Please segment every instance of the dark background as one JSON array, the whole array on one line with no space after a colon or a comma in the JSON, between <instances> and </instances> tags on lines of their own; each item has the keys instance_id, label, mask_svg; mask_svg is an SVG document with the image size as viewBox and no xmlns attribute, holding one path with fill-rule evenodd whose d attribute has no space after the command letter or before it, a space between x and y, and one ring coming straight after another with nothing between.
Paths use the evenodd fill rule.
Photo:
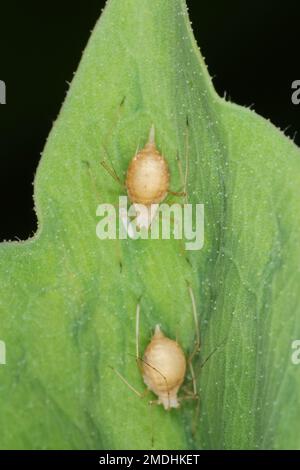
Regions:
<instances>
[{"instance_id":1,"label":"dark background","mask_svg":"<svg viewBox=\"0 0 300 470\"><path fill-rule=\"evenodd\" d=\"M24 2L0 3L0 80L6 81L7 93L7 105L0 105L0 208L1 214L0 239L24 239L33 234L36 228L36 218L33 210L32 181L46 138L59 111L73 73L76 69L86 42L104 4L105 0L88 0L84 2L52 1L39 2L28 0ZM278 1L274 0L187 0L196 38L204 56L217 90L222 96L226 90L232 101L248 106L252 105L255 110L294 137L299 125L300 107L291 103L291 83L300 77L299 31L300 27L300 2L295 0ZM300 134L294 138L300 146Z\"/></svg>"}]
</instances>

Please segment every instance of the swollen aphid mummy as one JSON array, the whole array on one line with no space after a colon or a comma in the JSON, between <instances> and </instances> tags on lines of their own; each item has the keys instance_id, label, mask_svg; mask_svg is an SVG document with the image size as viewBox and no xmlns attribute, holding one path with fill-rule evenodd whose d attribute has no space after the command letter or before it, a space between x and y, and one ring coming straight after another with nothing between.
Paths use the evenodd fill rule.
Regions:
<instances>
[{"instance_id":1,"label":"swollen aphid mummy","mask_svg":"<svg viewBox=\"0 0 300 470\"><path fill-rule=\"evenodd\" d=\"M154 126L152 126L150 133L148 142L143 149L134 156L127 170L126 185L129 199L134 203L149 206L152 204L157 204L163 201L167 195L169 187L169 183L170 177L168 165L164 157L158 151L155 144L155 135Z\"/></svg>"},{"instance_id":2,"label":"swollen aphid mummy","mask_svg":"<svg viewBox=\"0 0 300 470\"><path fill-rule=\"evenodd\" d=\"M179 405L177 394L184 380L186 372L186 359L182 349L177 342L165 336L157 324L151 341L145 351L141 366L143 378L146 385L158 398L157 403L163 405L166 410L173 408L177 408Z\"/></svg>"},{"instance_id":3,"label":"swollen aphid mummy","mask_svg":"<svg viewBox=\"0 0 300 470\"><path fill-rule=\"evenodd\" d=\"M200 340L198 318L196 308L195 299L190 285L188 288L191 300L196 332L195 344L190 355L186 357L179 343L165 336L161 330L159 325L156 325L154 333L149 343L144 352L143 358L139 354L139 326L140 304L137 305L136 318L136 359L144 381L148 391L152 391L157 397L157 400L149 402L153 404L163 405L164 409L168 410L179 407L182 400L191 399L198 400L196 379L192 362L196 354L200 349ZM187 368L188 367L191 375L192 389L182 396L178 397L178 393L185 379ZM125 384L137 395L142 398L145 395L136 390L118 371L114 369L116 373Z\"/></svg>"},{"instance_id":4,"label":"swollen aphid mummy","mask_svg":"<svg viewBox=\"0 0 300 470\"><path fill-rule=\"evenodd\" d=\"M136 153L130 162L127 171L125 183L123 183L112 166L108 165L106 161L101 162L102 165L108 172L127 192L129 200L133 203L137 214L136 221L138 227L142 227L149 228L156 214L159 205L166 197L169 193L176 196L184 196L186 192L175 192L169 190L170 174L168 164L166 160L160 153L156 147L155 140L155 129L153 124L149 134L149 138L144 148ZM184 187L187 185L185 181Z\"/></svg>"}]
</instances>

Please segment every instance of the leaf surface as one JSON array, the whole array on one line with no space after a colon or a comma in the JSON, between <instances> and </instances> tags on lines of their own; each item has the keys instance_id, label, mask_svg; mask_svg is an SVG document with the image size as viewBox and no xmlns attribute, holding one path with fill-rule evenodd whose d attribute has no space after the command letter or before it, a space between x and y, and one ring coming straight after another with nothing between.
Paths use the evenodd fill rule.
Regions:
<instances>
[{"instance_id":1,"label":"leaf surface","mask_svg":"<svg viewBox=\"0 0 300 470\"><path fill-rule=\"evenodd\" d=\"M35 201L39 224L37 235L28 241L3 243L0 248L1 263L0 336L7 348L7 364L0 367L0 448L41 449L109 449L264 448L300 448L300 376L298 368L291 361L292 341L300 338L299 292L300 168L300 150L272 125L251 111L226 102L216 95L193 37L184 0L109 0L87 46L59 116L48 138L35 180ZM155 126L158 148L164 153L170 166L172 190L180 190L181 181L177 161L178 156L185 172L188 155L188 194L190 203L203 203L205 207L205 245L201 251L185 251L183 240L99 240L96 236L96 208L101 201L116 204L124 192L99 164L103 158L110 158L122 179L137 147L145 145L152 122ZM141 297L141 350L148 344L154 325L159 323L167 335L178 340L187 354L192 350L195 334L191 303L186 285L187 281L192 285L199 313L202 347L196 363L201 409L195 436L191 431L196 404L186 402L180 409L166 412L160 407L149 407L147 398L140 400L123 384L110 367L117 368L138 391L145 389L135 361L135 309ZM215 352L198 374L200 365L217 346Z\"/></svg>"}]
</instances>

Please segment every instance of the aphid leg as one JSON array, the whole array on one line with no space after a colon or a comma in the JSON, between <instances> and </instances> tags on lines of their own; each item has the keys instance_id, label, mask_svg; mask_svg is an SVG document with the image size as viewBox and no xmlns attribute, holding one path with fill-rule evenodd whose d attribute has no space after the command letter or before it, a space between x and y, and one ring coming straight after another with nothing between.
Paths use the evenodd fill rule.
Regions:
<instances>
[{"instance_id":1,"label":"aphid leg","mask_svg":"<svg viewBox=\"0 0 300 470\"><path fill-rule=\"evenodd\" d=\"M200 334L198 317L195 299L193 291L190 285L187 283L192 305L194 320L196 331L195 347L194 348L188 359L188 363L191 375L191 381L193 385L193 392L186 392L186 395L182 398L187 399L188 397L191 399L193 398L197 400L197 404L193 420L192 429L193 436L196 432L197 424L199 420L200 412L200 398L197 392L197 388L196 375L192 362L195 356L200 350L200 344L201 346L200 338ZM200 365L200 371L202 368L212 356L221 346L225 342L227 338L225 338L205 359Z\"/></svg>"},{"instance_id":2,"label":"aphid leg","mask_svg":"<svg viewBox=\"0 0 300 470\"><path fill-rule=\"evenodd\" d=\"M187 389L188 388L184 387L185 395L180 399L195 399L199 400L199 396L197 390L196 376L192 362L189 362L188 360L188 364L191 376L192 387L192 391Z\"/></svg>"},{"instance_id":3,"label":"aphid leg","mask_svg":"<svg viewBox=\"0 0 300 470\"><path fill-rule=\"evenodd\" d=\"M197 424L199 420L200 412L200 398L198 394L197 397L197 404L193 420L192 429L192 435L194 436L196 432L197 428ZM225 340L215 348L206 358L200 366L200 370L202 368L211 357L219 348L226 340ZM194 376L195 378L195 373Z\"/></svg>"},{"instance_id":4,"label":"aphid leg","mask_svg":"<svg viewBox=\"0 0 300 470\"><path fill-rule=\"evenodd\" d=\"M186 192L182 191L184 192L177 192L169 190L168 189L168 194L180 197L182 197L186 196Z\"/></svg>"},{"instance_id":5,"label":"aphid leg","mask_svg":"<svg viewBox=\"0 0 300 470\"><path fill-rule=\"evenodd\" d=\"M188 400L199 400L199 397L197 395L191 394L186 394L186 395L179 397L178 400L180 402Z\"/></svg>"},{"instance_id":6,"label":"aphid leg","mask_svg":"<svg viewBox=\"0 0 300 470\"><path fill-rule=\"evenodd\" d=\"M195 413L193 418L192 427L192 435L194 435L196 431L196 428L198 421L200 410L200 398L197 389L196 377L194 369L192 362L190 362L189 365L190 370L191 374L193 387L193 391L191 395L186 395L186 399L192 399L197 400L197 403Z\"/></svg>"},{"instance_id":7,"label":"aphid leg","mask_svg":"<svg viewBox=\"0 0 300 470\"><path fill-rule=\"evenodd\" d=\"M138 302L136 309L136 360L138 368L142 371L141 362L140 364L141 359L139 355L139 335L140 317L140 302Z\"/></svg>"},{"instance_id":8,"label":"aphid leg","mask_svg":"<svg viewBox=\"0 0 300 470\"><path fill-rule=\"evenodd\" d=\"M148 391L147 387L144 391L145 392L140 392L133 387L125 378L119 371L112 367L111 368L116 374L130 390L134 392L139 398L144 398L148 392Z\"/></svg>"},{"instance_id":9,"label":"aphid leg","mask_svg":"<svg viewBox=\"0 0 300 470\"><path fill-rule=\"evenodd\" d=\"M200 400L198 395L190 394L187 393L187 394L183 396L178 399L179 402L190 400L195 400L197 401L195 413L194 412L192 423L192 435L194 436L196 432L197 426L198 421L200 412Z\"/></svg>"},{"instance_id":10,"label":"aphid leg","mask_svg":"<svg viewBox=\"0 0 300 470\"><path fill-rule=\"evenodd\" d=\"M136 346L136 354L135 356L137 365L141 373L142 373L142 367L141 362L144 362L142 358L140 357L139 352L139 348L140 328L140 300L137 304L136 311L136 326L135 330Z\"/></svg>"},{"instance_id":11,"label":"aphid leg","mask_svg":"<svg viewBox=\"0 0 300 470\"><path fill-rule=\"evenodd\" d=\"M169 195L177 197L186 197L186 192L184 191L177 191L179 192L169 190L167 191L168 195ZM168 200L170 201L166 202L167 204L171 205L175 203L177 204L179 203L174 200ZM179 204L182 205L184 204Z\"/></svg>"},{"instance_id":12,"label":"aphid leg","mask_svg":"<svg viewBox=\"0 0 300 470\"><path fill-rule=\"evenodd\" d=\"M200 347L201 343L200 342L200 338L199 323L198 316L194 294L192 289L188 282L187 283L188 289L191 300L192 306L193 315L195 327L195 346L188 359L188 363L191 363L195 355L200 351Z\"/></svg>"},{"instance_id":13,"label":"aphid leg","mask_svg":"<svg viewBox=\"0 0 300 470\"><path fill-rule=\"evenodd\" d=\"M182 258L187 259L186 255L185 240L182 236L178 241L180 256L182 256ZM170 220L173 225L175 231L175 228L176 230L178 225L179 227L179 231L181 226L182 229L182 220L178 219L175 215L175 214L171 212L170 215ZM170 201L165 203L166 204L172 205L173 203L179 205L177 206L182 206L182 204L178 204L178 203L174 201Z\"/></svg>"},{"instance_id":14,"label":"aphid leg","mask_svg":"<svg viewBox=\"0 0 300 470\"><path fill-rule=\"evenodd\" d=\"M193 419L192 428L192 434L195 434L197 424L200 411L200 400L199 395L197 389L197 384L196 375L193 364L193 360L195 356L200 350L200 336L198 314L194 294L192 289L189 283L187 281L187 285L192 305L192 309L194 322L195 326L195 344L193 349L187 360L187 362L191 376L192 390L185 390L185 395L179 399L182 401L185 400L196 400L197 404L195 412Z\"/></svg>"},{"instance_id":15,"label":"aphid leg","mask_svg":"<svg viewBox=\"0 0 300 470\"><path fill-rule=\"evenodd\" d=\"M191 375L193 388L193 393L196 397L197 393L197 389L196 378L194 368L192 363L190 360L189 365L189 367Z\"/></svg>"},{"instance_id":16,"label":"aphid leg","mask_svg":"<svg viewBox=\"0 0 300 470\"><path fill-rule=\"evenodd\" d=\"M225 340L213 349L199 366L199 369L202 369L208 361L219 348L224 344L226 340ZM193 375L191 371L191 379L190 379L186 381L186 385L183 388L184 391L188 394L194 393L187 389L188 384L193 383ZM196 373L193 374L196 376ZM197 373L199 372L198 370Z\"/></svg>"},{"instance_id":17,"label":"aphid leg","mask_svg":"<svg viewBox=\"0 0 300 470\"><path fill-rule=\"evenodd\" d=\"M188 116L186 120L185 141L185 147L184 151L185 157L185 173L183 170L182 163L178 151L176 157L181 184L182 190L177 192L173 191L168 191L169 194L185 198L184 202L188 204L188 197L187 186L189 171L189 127Z\"/></svg>"},{"instance_id":18,"label":"aphid leg","mask_svg":"<svg viewBox=\"0 0 300 470\"><path fill-rule=\"evenodd\" d=\"M188 386L186 383L186 385L182 387L182 389L184 392L184 396L192 396L194 397L195 395L193 391L189 389L188 390ZM192 381L190 380L186 382L188 382L188 383Z\"/></svg>"},{"instance_id":19,"label":"aphid leg","mask_svg":"<svg viewBox=\"0 0 300 470\"><path fill-rule=\"evenodd\" d=\"M149 407L150 407L151 425L151 446L153 450L154 448L154 418L153 409L153 405L160 405L160 401L158 400L150 400L148 403Z\"/></svg>"},{"instance_id":20,"label":"aphid leg","mask_svg":"<svg viewBox=\"0 0 300 470\"><path fill-rule=\"evenodd\" d=\"M151 427L151 447L153 450L154 446L154 423L153 410L152 403L151 401L147 404L149 404L150 410Z\"/></svg>"},{"instance_id":21,"label":"aphid leg","mask_svg":"<svg viewBox=\"0 0 300 470\"><path fill-rule=\"evenodd\" d=\"M140 303L137 304L136 313L136 357L138 360L139 356L139 330L140 312Z\"/></svg>"},{"instance_id":22,"label":"aphid leg","mask_svg":"<svg viewBox=\"0 0 300 470\"><path fill-rule=\"evenodd\" d=\"M188 204L188 196L187 187L189 171L189 128L188 117L186 121L185 142L185 172L183 172L182 163L178 152L177 151L176 159L178 167L182 191L174 191L168 190L168 194L171 195L184 198L184 204ZM181 253L186 259L189 263L189 261L186 255L184 240L181 240ZM168 204L173 204L173 201L169 201ZM176 220L173 221L176 223Z\"/></svg>"},{"instance_id":23,"label":"aphid leg","mask_svg":"<svg viewBox=\"0 0 300 470\"><path fill-rule=\"evenodd\" d=\"M161 404L160 400L156 399L158 400L151 400L147 403L152 406L153 405L159 405Z\"/></svg>"},{"instance_id":24,"label":"aphid leg","mask_svg":"<svg viewBox=\"0 0 300 470\"><path fill-rule=\"evenodd\" d=\"M197 396L197 401L196 408L193 420L192 427L192 435L195 436L197 428L198 420L199 422L200 410L200 398L201 397Z\"/></svg>"},{"instance_id":25,"label":"aphid leg","mask_svg":"<svg viewBox=\"0 0 300 470\"><path fill-rule=\"evenodd\" d=\"M195 373L191 363L190 362L189 367L191 372L192 378L193 387L193 391L185 389L185 394L177 399L179 402L187 400L196 400L197 402L196 409L193 417L192 428L192 433L194 436L196 428L196 423L197 425L200 409L200 398L198 392L197 394L196 380Z\"/></svg>"}]
</instances>

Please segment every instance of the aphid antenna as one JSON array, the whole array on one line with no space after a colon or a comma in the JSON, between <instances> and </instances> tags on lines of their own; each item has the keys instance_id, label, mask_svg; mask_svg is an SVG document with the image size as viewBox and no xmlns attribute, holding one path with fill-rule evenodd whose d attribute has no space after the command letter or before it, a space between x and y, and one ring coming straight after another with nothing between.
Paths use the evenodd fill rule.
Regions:
<instances>
[{"instance_id":1,"label":"aphid antenna","mask_svg":"<svg viewBox=\"0 0 300 470\"><path fill-rule=\"evenodd\" d=\"M139 355L139 333L140 315L140 299L137 305L136 312L136 358L138 361Z\"/></svg>"},{"instance_id":2,"label":"aphid antenna","mask_svg":"<svg viewBox=\"0 0 300 470\"><path fill-rule=\"evenodd\" d=\"M217 350L227 342L227 336L222 342L213 349L200 365L200 369L204 367L204 366L208 361L217 351Z\"/></svg>"},{"instance_id":3,"label":"aphid antenna","mask_svg":"<svg viewBox=\"0 0 300 470\"><path fill-rule=\"evenodd\" d=\"M93 189L96 196L100 201L101 197L101 196L98 190L95 176L93 172L91 170L91 165L89 161L87 160L81 160L82 163L86 166L87 170L88 173L93 186Z\"/></svg>"},{"instance_id":4,"label":"aphid antenna","mask_svg":"<svg viewBox=\"0 0 300 470\"><path fill-rule=\"evenodd\" d=\"M144 394L135 389L125 378L118 370L111 366L107 366L112 369L125 385L127 385L129 389L135 393L138 397L143 398L144 396Z\"/></svg>"},{"instance_id":5,"label":"aphid antenna","mask_svg":"<svg viewBox=\"0 0 300 470\"><path fill-rule=\"evenodd\" d=\"M124 183L121 180L116 171L112 161L109 155L109 153L105 145L102 142L101 146L105 154L106 159L103 159L100 163L110 175L118 184L124 188L126 187Z\"/></svg>"},{"instance_id":6,"label":"aphid antenna","mask_svg":"<svg viewBox=\"0 0 300 470\"><path fill-rule=\"evenodd\" d=\"M136 355L137 354L130 353L126 353L126 355L131 357L134 358L141 373L141 366L140 361L141 363L142 359L141 357Z\"/></svg>"},{"instance_id":7,"label":"aphid antenna","mask_svg":"<svg viewBox=\"0 0 300 470\"><path fill-rule=\"evenodd\" d=\"M226 343L227 339L226 337L222 342L213 349L204 360L200 365L199 368L201 370L209 360L217 351L222 345ZM193 367L194 373L194 377L192 372L190 368L191 376L191 378L185 382L186 384L186 385L192 382L193 384L194 382L194 378L196 379L196 373L194 368ZM197 372L197 376L199 372L199 370L198 369Z\"/></svg>"},{"instance_id":8,"label":"aphid antenna","mask_svg":"<svg viewBox=\"0 0 300 470\"><path fill-rule=\"evenodd\" d=\"M102 160L100 163L103 167L116 182L123 188L125 188L125 187L124 183L122 183L114 168L110 162L110 166L105 160Z\"/></svg>"},{"instance_id":9,"label":"aphid antenna","mask_svg":"<svg viewBox=\"0 0 300 470\"><path fill-rule=\"evenodd\" d=\"M123 111L126 99L126 96L123 96L117 107L117 108L114 113L114 116L112 116L112 123L111 123L109 132L104 136L105 138L105 142L108 142L111 138L111 137L118 125L120 121L121 114Z\"/></svg>"},{"instance_id":10,"label":"aphid antenna","mask_svg":"<svg viewBox=\"0 0 300 470\"><path fill-rule=\"evenodd\" d=\"M120 107L120 108L124 105L126 100L126 96L124 96L121 101L119 105Z\"/></svg>"},{"instance_id":11,"label":"aphid antenna","mask_svg":"<svg viewBox=\"0 0 300 470\"><path fill-rule=\"evenodd\" d=\"M191 375L192 376L191 380L193 384L193 392L194 397L197 401L197 404L193 421L192 428L192 435L194 436L196 432L197 428L197 425L200 413L200 398L195 387L196 385L196 376L192 363L190 363L190 367ZM200 365L200 371L208 361L219 348L227 341L227 336L205 359Z\"/></svg>"},{"instance_id":12,"label":"aphid antenna","mask_svg":"<svg viewBox=\"0 0 300 470\"><path fill-rule=\"evenodd\" d=\"M140 360L149 367L153 369L155 371L165 380L166 384L167 388L168 387L168 383L166 378L157 368L153 366L142 358L139 358L139 360Z\"/></svg>"}]
</instances>

